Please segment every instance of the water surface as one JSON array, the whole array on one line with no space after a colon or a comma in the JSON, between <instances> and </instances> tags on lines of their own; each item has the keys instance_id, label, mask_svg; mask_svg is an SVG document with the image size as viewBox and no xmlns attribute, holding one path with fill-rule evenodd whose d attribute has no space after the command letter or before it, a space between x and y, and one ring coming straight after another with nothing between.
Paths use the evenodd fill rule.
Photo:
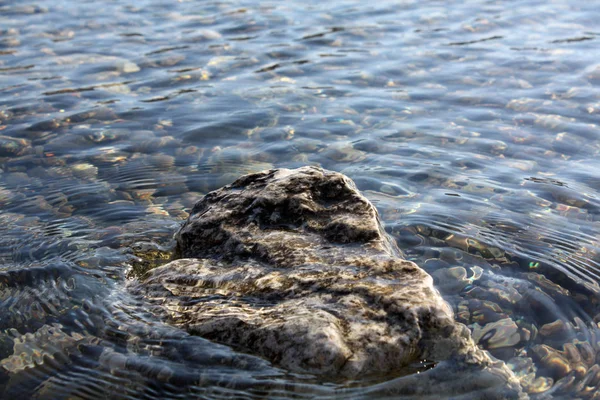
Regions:
<instances>
[{"instance_id":1,"label":"water surface","mask_svg":"<svg viewBox=\"0 0 600 400\"><path fill-rule=\"evenodd\" d=\"M598 330L599 309L600 131L600 65L598 59L600 9L592 3L561 1L303 1L273 2L239 1L22 1L0 0L0 385L4 397L67 398L162 398L358 397L371 395L394 378L384 376L377 382L329 383L287 373L263 360L173 329L146 312L144 302L129 295L126 286L147 268L165 262L174 232L198 198L248 172L277 167L316 165L347 174L379 209L387 228L410 259L424 267L480 345L511 366L532 398L595 398L600 382Z\"/></svg>"}]
</instances>

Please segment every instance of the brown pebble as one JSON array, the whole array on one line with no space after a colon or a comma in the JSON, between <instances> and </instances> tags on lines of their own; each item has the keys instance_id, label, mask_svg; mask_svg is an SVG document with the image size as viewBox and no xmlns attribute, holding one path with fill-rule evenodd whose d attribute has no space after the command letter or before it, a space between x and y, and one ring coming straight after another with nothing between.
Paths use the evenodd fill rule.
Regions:
<instances>
[{"instance_id":1,"label":"brown pebble","mask_svg":"<svg viewBox=\"0 0 600 400\"><path fill-rule=\"evenodd\" d=\"M570 373L572 369L568 360L557 350L547 345L541 344L543 345L537 345L532 348L533 353L539 360L540 366L547 370L548 374L555 379L559 379Z\"/></svg>"},{"instance_id":2,"label":"brown pebble","mask_svg":"<svg viewBox=\"0 0 600 400\"><path fill-rule=\"evenodd\" d=\"M555 321L544 325L540 328L539 332L541 336L548 337L554 337L566 335L569 331L569 327L565 323L564 321L560 320Z\"/></svg>"}]
</instances>

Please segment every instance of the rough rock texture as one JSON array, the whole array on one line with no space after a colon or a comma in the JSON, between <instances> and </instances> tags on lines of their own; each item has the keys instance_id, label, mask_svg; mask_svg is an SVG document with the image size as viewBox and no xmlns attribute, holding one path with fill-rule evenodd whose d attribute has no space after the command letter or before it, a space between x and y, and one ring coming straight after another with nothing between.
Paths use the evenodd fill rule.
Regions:
<instances>
[{"instance_id":1,"label":"rough rock texture","mask_svg":"<svg viewBox=\"0 0 600 400\"><path fill-rule=\"evenodd\" d=\"M289 370L316 374L330 378L353 378L376 374L402 374L410 364L425 360L438 361L450 360L465 366L490 366L494 364L486 354L475 346L466 327L454 321L452 312L433 286L431 277L413 263L402 259L400 251L384 232L376 210L368 200L360 194L351 180L341 174L312 167L305 167L295 170L279 169L243 176L232 184L210 193L195 205L187 221L176 235L179 259L151 271L150 276L137 286L144 296L159 305L170 322L198 335L264 357ZM495 373L504 380L513 380L505 367L498 367Z\"/></svg>"}]
</instances>

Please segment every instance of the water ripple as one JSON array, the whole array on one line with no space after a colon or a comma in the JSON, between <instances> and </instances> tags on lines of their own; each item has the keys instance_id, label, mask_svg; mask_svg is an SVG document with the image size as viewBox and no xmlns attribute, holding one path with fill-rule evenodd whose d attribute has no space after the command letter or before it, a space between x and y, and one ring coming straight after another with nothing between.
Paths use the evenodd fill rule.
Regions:
<instances>
[{"instance_id":1,"label":"water ripple","mask_svg":"<svg viewBox=\"0 0 600 400\"><path fill-rule=\"evenodd\" d=\"M104 2L42 0L27 4L0 0L0 318L0 362L15 370L0 369L0 390L5 397L156 398L330 398L411 397L418 389L431 398L456 390L466 397L499 398L503 394L476 386L485 376L452 374L450 366L438 366L422 374L360 382L322 383L311 377L293 376L263 361L173 329L150 315L146 305L128 294L127 283L134 275L167 261L175 230L201 196L247 173L270 168L316 165L346 173L377 207L388 231L407 255L430 273L460 322L468 326L478 343L511 367L531 397L592 398L598 387L596 357L600 266L598 224L600 212L598 94L600 67L594 53L599 15L593 3L513 1L355 3L350 1L265 3L247 0L166 5L157 0ZM430 377L442 386L423 384ZM471 383L459 390L455 382Z\"/></svg>"}]
</instances>

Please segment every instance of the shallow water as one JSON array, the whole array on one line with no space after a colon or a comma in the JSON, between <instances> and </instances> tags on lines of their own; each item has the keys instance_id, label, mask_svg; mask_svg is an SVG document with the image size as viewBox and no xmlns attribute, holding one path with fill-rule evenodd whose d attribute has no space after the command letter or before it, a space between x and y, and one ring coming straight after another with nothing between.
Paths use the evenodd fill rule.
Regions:
<instances>
[{"instance_id":1,"label":"shallow water","mask_svg":"<svg viewBox=\"0 0 600 400\"><path fill-rule=\"evenodd\" d=\"M388 230L409 257L429 272L461 322L469 326L480 345L511 366L532 398L596 398L600 382L599 303L600 139L600 65L597 57L600 11L593 3L558 1L470 1L325 2L187 1L20 1L0 0L0 383L4 397L72 398L168 398L357 397L382 396L395 383L392 376L373 382L329 383L287 373L267 362L171 328L146 312L144 303L128 295L127 284L149 267L165 261L173 233L198 198L245 173L270 168L318 165L347 174L379 209Z\"/></svg>"}]
</instances>

